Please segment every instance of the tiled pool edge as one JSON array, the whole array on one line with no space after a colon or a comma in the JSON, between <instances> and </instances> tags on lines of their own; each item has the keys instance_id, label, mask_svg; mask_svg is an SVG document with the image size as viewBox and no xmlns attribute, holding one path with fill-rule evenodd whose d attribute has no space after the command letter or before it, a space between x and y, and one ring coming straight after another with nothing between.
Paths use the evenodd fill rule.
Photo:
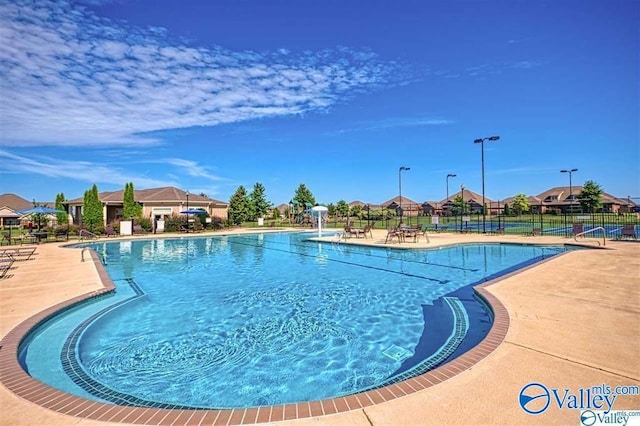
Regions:
<instances>
[{"instance_id":1,"label":"tiled pool edge","mask_svg":"<svg viewBox=\"0 0 640 426\"><path fill-rule=\"evenodd\" d=\"M130 407L110 405L78 397L50 387L30 377L21 367L18 361L18 352L21 340L37 325L60 310L68 308L84 300L113 291L115 287L93 251L91 257L103 285L103 289L72 298L34 315L17 326L2 339L0 350L0 383L19 397L59 413L87 419L138 424L206 424L225 425L250 424L308 418L356 410L396 399L433 386L466 371L493 352L504 340L508 331L510 322L507 310L498 299L486 290L489 285L527 269L520 270L478 285L473 288L492 310L494 319L491 329L485 338L474 348L452 361L419 376L381 388L343 397L301 403L242 409L216 410L203 410L157 409L142 407Z\"/></svg>"}]
</instances>

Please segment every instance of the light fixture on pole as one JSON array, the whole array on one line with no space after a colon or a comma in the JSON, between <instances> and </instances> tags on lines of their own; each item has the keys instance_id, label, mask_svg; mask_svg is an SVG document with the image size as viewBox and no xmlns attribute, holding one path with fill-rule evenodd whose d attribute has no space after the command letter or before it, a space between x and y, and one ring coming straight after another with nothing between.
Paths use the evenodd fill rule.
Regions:
<instances>
[{"instance_id":1,"label":"light fixture on pole","mask_svg":"<svg viewBox=\"0 0 640 426\"><path fill-rule=\"evenodd\" d=\"M574 169L566 170L566 169L559 171L562 173L567 173L569 174L570 188L569 201L570 199L570 206L569 208L570 212L573 212L573 208L572 206L573 202L572 191L572 173L578 171L578 170L579 169L575 168Z\"/></svg>"},{"instance_id":2,"label":"light fixture on pole","mask_svg":"<svg viewBox=\"0 0 640 426\"><path fill-rule=\"evenodd\" d=\"M402 185L401 172L404 171L409 171L410 169L409 167L405 167L403 166L399 168L399 202L400 224L402 221L403 212L402 207Z\"/></svg>"},{"instance_id":3,"label":"light fixture on pole","mask_svg":"<svg viewBox=\"0 0 640 426\"><path fill-rule=\"evenodd\" d=\"M486 221L485 195L484 172L484 141L496 141L500 139L500 136L492 136L490 137L481 138L473 140L477 145L477 143L481 144L481 154L482 176L482 203L483 229L483 233L486 233L486 229L485 225Z\"/></svg>"},{"instance_id":4,"label":"light fixture on pole","mask_svg":"<svg viewBox=\"0 0 640 426\"><path fill-rule=\"evenodd\" d=\"M450 177L455 177L458 175L454 174L447 174L446 179L446 195L445 204L448 200L449 196L449 190L448 181Z\"/></svg>"}]
</instances>

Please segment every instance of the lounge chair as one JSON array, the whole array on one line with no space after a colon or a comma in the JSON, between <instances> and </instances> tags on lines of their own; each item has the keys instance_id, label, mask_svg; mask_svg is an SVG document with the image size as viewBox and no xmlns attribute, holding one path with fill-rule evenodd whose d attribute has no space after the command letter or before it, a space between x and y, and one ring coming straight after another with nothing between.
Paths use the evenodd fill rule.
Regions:
<instances>
[{"instance_id":1,"label":"lounge chair","mask_svg":"<svg viewBox=\"0 0 640 426\"><path fill-rule=\"evenodd\" d=\"M190 230L186 227L182 225L179 228L179 232L188 233L189 231Z\"/></svg>"},{"instance_id":2,"label":"lounge chair","mask_svg":"<svg viewBox=\"0 0 640 426\"><path fill-rule=\"evenodd\" d=\"M492 231L489 231L489 233L497 235L504 235L505 233L505 228L501 227L499 227Z\"/></svg>"},{"instance_id":3,"label":"lounge chair","mask_svg":"<svg viewBox=\"0 0 640 426\"><path fill-rule=\"evenodd\" d=\"M635 226L633 225L623 225L620 236L620 239L633 238L634 240L638 238L635 232Z\"/></svg>"},{"instance_id":4,"label":"lounge chair","mask_svg":"<svg viewBox=\"0 0 640 426\"><path fill-rule=\"evenodd\" d=\"M106 227L105 228L105 235L108 237L117 237L118 235L112 226L108 226Z\"/></svg>"},{"instance_id":5,"label":"lounge chair","mask_svg":"<svg viewBox=\"0 0 640 426\"><path fill-rule=\"evenodd\" d=\"M5 277L10 269L12 268L14 261L13 257L9 255L5 255L0 257L0 279Z\"/></svg>"},{"instance_id":6,"label":"lounge chair","mask_svg":"<svg viewBox=\"0 0 640 426\"><path fill-rule=\"evenodd\" d=\"M7 248L0 250L0 256L8 256L17 261L24 261L28 260L35 254L36 248L35 247L31 248Z\"/></svg>"}]
</instances>

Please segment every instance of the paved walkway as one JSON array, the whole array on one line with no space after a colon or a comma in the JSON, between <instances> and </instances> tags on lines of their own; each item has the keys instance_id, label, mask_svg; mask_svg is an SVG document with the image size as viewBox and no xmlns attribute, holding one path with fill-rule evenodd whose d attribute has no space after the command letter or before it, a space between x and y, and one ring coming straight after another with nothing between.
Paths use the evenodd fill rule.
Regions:
<instances>
[{"instance_id":1,"label":"paved walkway","mask_svg":"<svg viewBox=\"0 0 640 426\"><path fill-rule=\"evenodd\" d=\"M604 384L611 386L640 384L640 243L607 241L607 250L581 250L568 253L501 280L487 288L507 307L512 323L505 340L493 353L468 370L440 384L392 401L345 413L280 423L295 425L335 425L516 424L579 424L579 410L558 409L553 403L544 413L534 416L526 414L517 403L520 390L530 382L539 382L548 387L576 393L578 389ZM2 336L28 317L64 300L103 287L93 262L81 263L79 250L60 248L58 244L42 244L32 260L17 262L10 272L11 277L0 280L0 332ZM35 425L106 424L56 413L24 400L0 386L0 425ZM430 234L430 242L391 244L397 247L431 247L465 242L573 243L565 238L442 234ZM640 396L618 396L613 409L640 409ZM383 245L386 232L377 230L371 239L349 239L346 243Z\"/></svg>"}]
</instances>

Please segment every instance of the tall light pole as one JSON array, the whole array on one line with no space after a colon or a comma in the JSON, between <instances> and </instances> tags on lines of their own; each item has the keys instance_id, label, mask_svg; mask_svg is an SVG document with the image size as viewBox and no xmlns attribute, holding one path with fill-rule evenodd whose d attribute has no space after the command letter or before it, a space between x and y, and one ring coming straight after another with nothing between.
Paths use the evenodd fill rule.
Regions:
<instances>
[{"instance_id":1,"label":"tall light pole","mask_svg":"<svg viewBox=\"0 0 640 426\"><path fill-rule=\"evenodd\" d=\"M449 195L449 188L448 181L450 177L455 177L458 175L454 174L447 174L446 179L446 197L445 202L448 201Z\"/></svg>"},{"instance_id":2,"label":"tall light pole","mask_svg":"<svg viewBox=\"0 0 640 426\"><path fill-rule=\"evenodd\" d=\"M463 225L463 217L465 213L466 208L465 210L464 191L465 187L463 183L462 183L460 187L461 189L461 196L462 200L461 211L461 223L460 230L462 233Z\"/></svg>"},{"instance_id":3,"label":"tall light pole","mask_svg":"<svg viewBox=\"0 0 640 426\"><path fill-rule=\"evenodd\" d=\"M186 192L186 207L187 213L189 209L189 196L190 194L188 190ZM190 228L189 214L188 212L187 215L187 233Z\"/></svg>"},{"instance_id":4,"label":"tall light pole","mask_svg":"<svg viewBox=\"0 0 640 426\"><path fill-rule=\"evenodd\" d=\"M399 168L399 202L400 218L400 222L402 222L403 213L402 206L402 185L401 172L404 171L409 171L410 169L409 167L405 167L403 166Z\"/></svg>"},{"instance_id":5,"label":"tall light pole","mask_svg":"<svg viewBox=\"0 0 640 426\"><path fill-rule=\"evenodd\" d=\"M578 171L577 167L573 169L567 170L561 170L561 173L567 173L569 174L570 188L570 193L569 197L570 201L570 207L569 209L571 213L573 213L573 209L572 206L573 202L572 191L572 173Z\"/></svg>"},{"instance_id":6,"label":"tall light pole","mask_svg":"<svg viewBox=\"0 0 640 426\"><path fill-rule=\"evenodd\" d=\"M482 201L483 223L483 233L486 233L485 223L486 223L485 195L484 172L484 141L496 141L500 139L500 136L493 136L489 137L474 139L474 143L478 143L481 144L481 152L482 174Z\"/></svg>"}]
</instances>

